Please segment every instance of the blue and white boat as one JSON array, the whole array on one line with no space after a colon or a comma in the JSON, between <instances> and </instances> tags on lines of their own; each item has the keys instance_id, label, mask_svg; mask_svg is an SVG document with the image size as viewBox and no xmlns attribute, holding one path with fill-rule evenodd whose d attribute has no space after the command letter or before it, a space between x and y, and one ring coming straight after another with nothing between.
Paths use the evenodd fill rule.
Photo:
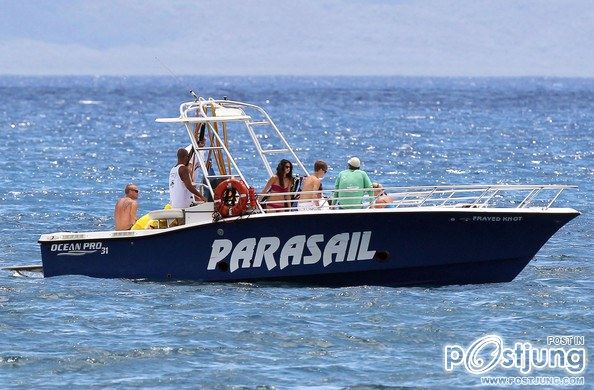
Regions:
<instances>
[{"instance_id":1,"label":"blue and white boat","mask_svg":"<svg viewBox=\"0 0 594 390\"><path fill-rule=\"evenodd\" d=\"M211 201L184 209L160 210L149 213L152 223L142 230L90 232L59 232L42 235L39 239L44 277L75 274L101 278L122 278L156 280L186 280L210 282L248 282L273 281L312 285L337 286L366 285L405 286L506 282L514 280L552 235L580 213L574 209L552 207L562 192L573 187L562 185L465 185L385 188L392 200L388 207L376 208L374 195L366 197L360 209L340 209L334 201L334 191L321 191L324 201L314 210L297 210L297 202L287 203L282 212L267 213L262 194L255 194L251 186L260 187L262 183L253 183L240 165L242 160L233 156L230 139L251 143L269 175L273 175L270 159L289 158L302 175L308 175L307 170L270 117L261 107L237 101L201 99L181 104L179 117L157 119L157 122L184 124L204 180L196 184ZM298 198L299 191L286 194Z\"/></svg>"}]
</instances>

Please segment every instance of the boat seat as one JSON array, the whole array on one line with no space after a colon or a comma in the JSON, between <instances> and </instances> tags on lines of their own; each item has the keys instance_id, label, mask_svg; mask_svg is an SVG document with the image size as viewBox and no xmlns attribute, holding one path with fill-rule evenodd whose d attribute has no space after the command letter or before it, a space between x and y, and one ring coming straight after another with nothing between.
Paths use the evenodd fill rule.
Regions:
<instances>
[{"instance_id":1,"label":"boat seat","mask_svg":"<svg viewBox=\"0 0 594 390\"><path fill-rule=\"evenodd\" d=\"M149 215L151 219L156 220L163 220L178 219L183 219L184 217L184 211L181 209L168 209L164 210L157 210L149 212Z\"/></svg>"}]
</instances>

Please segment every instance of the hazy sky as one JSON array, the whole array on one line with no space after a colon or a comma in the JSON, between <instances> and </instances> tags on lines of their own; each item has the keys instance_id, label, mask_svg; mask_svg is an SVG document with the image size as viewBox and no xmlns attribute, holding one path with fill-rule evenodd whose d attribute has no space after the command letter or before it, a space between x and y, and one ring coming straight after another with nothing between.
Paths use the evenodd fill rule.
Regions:
<instances>
[{"instance_id":1,"label":"hazy sky","mask_svg":"<svg viewBox=\"0 0 594 390\"><path fill-rule=\"evenodd\" d=\"M447 76L519 76L526 75L594 77L594 0L549 0L527 1L518 0L468 1L443 0L357 1L295 1L245 1L85 0L0 0L0 74L119 74L168 74L156 57L178 74L212 75L276 74L299 75L424 75Z\"/></svg>"}]
</instances>

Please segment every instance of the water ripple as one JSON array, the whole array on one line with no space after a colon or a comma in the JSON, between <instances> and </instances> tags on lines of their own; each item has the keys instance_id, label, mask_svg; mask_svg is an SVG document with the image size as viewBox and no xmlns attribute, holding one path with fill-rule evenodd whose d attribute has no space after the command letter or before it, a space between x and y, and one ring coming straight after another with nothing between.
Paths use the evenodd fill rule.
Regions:
<instances>
[{"instance_id":1,"label":"water ripple","mask_svg":"<svg viewBox=\"0 0 594 390\"><path fill-rule=\"evenodd\" d=\"M201 78L189 80L207 95L245 99L265 107L308 166L321 157L331 165L324 185L329 188L350 155L358 155L371 176L387 185L502 183L554 183L580 185L580 190L564 193L559 204L576 208L585 213L551 239L515 281L505 284L427 288L362 287L333 289L285 286L281 284L241 284L159 283L125 280L99 280L83 277L17 278L8 273L0 274L0 381L2 387L150 387L384 389L393 386L437 388L478 385L478 379L461 371L446 373L443 369L443 346L448 343L468 344L478 337L495 332L510 343L517 339L544 344L549 334L585 335L592 360L593 318L592 311L594 154L594 82L590 80L519 79L286 78ZM0 84L4 105L0 113L2 174L0 178L0 266L39 262L37 239L42 232L109 229L115 200L129 181L141 186L140 212L161 208L168 198L166 174L175 162L175 149L187 143L180 127L155 125L155 117L176 115L178 103L188 97L167 78L2 78ZM267 180L246 140L233 141L239 157L260 186ZM586 383L594 381L591 369L586 372ZM30 107L44 107L37 113Z\"/></svg>"}]
</instances>

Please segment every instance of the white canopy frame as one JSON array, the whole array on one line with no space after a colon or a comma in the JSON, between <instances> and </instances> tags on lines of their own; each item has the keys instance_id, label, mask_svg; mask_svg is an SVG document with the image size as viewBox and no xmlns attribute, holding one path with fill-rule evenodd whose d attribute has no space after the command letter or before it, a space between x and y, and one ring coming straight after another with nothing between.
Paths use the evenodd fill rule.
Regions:
<instances>
[{"instance_id":1,"label":"white canopy frame","mask_svg":"<svg viewBox=\"0 0 594 390\"><path fill-rule=\"evenodd\" d=\"M157 118L155 122L164 123L180 123L184 124L200 165L201 170L206 180L206 186L212 195L214 190L210 179L239 177L247 186L251 185L242 172L233 156L225 139L220 136L218 129L218 123L224 128L227 123L243 123L258 153L269 176L275 175L268 157L280 153L286 153L291 155L295 164L306 177L309 173L290 145L265 110L258 106L251 104L236 101L207 99L200 98L196 101L181 103L180 108L180 116L176 118ZM230 172L223 174L211 175L207 167L207 159L202 155L202 151L218 153L224 156L230 164ZM277 136L283 146L279 149L264 149L258 139L258 135L255 129L260 126L267 126L273 130L273 134ZM195 124L205 124L213 137L214 145L208 140L211 144L200 147L194 133ZM252 111L259 116L255 121L252 116L245 113ZM258 203L258 209L263 212L262 206Z\"/></svg>"}]
</instances>

